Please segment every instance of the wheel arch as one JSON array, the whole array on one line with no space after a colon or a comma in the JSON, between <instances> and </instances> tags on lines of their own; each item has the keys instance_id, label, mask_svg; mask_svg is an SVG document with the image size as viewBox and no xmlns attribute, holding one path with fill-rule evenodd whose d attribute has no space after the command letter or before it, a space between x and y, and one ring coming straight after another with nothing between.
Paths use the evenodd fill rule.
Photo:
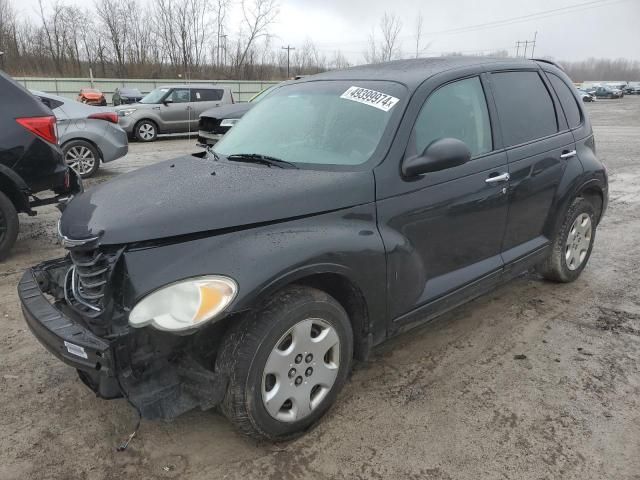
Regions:
<instances>
[{"instance_id":1,"label":"wheel arch","mask_svg":"<svg viewBox=\"0 0 640 480\"><path fill-rule=\"evenodd\" d=\"M82 141L91 144L97 151L99 155L101 163L103 160L103 153L102 151L95 141L86 137L74 137L64 141L64 142L61 146L61 148L64 154L64 150L65 148L70 142L77 141Z\"/></svg>"},{"instance_id":2,"label":"wheel arch","mask_svg":"<svg viewBox=\"0 0 640 480\"><path fill-rule=\"evenodd\" d=\"M256 305L261 305L278 292L292 285L300 285L315 288L324 292L333 297L345 310L351 323L354 339L354 358L366 361L372 344L369 328L369 307L363 291L346 269L337 265L316 265L292 272L276 279L262 289L249 303Z\"/></svg>"},{"instance_id":3,"label":"wheel arch","mask_svg":"<svg viewBox=\"0 0 640 480\"><path fill-rule=\"evenodd\" d=\"M22 178L12 170L0 164L0 189L11 201L18 212L27 213L31 212L29 201L29 188Z\"/></svg>"}]
</instances>

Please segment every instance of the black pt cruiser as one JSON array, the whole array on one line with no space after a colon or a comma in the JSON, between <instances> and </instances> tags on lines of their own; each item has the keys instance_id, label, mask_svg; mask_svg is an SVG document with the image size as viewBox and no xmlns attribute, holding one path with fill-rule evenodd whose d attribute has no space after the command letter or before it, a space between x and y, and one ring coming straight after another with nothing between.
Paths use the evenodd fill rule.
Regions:
<instances>
[{"instance_id":1,"label":"black pt cruiser","mask_svg":"<svg viewBox=\"0 0 640 480\"><path fill-rule=\"evenodd\" d=\"M192 408L220 408L243 434L279 441L304 431L327 411L346 382L353 359L365 359L373 346L534 268L548 280L573 282L586 266L608 198L606 169L596 158L592 128L569 78L556 65L541 61L457 57L400 61L325 73L282 85L250 111L218 144L207 151L142 168L76 196L63 212L58 231L69 255L32 267L18 285L24 315L35 336L55 355L78 370L81 379L102 398L126 397L146 418L172 418Z\"/></svg>"}]
</instances>

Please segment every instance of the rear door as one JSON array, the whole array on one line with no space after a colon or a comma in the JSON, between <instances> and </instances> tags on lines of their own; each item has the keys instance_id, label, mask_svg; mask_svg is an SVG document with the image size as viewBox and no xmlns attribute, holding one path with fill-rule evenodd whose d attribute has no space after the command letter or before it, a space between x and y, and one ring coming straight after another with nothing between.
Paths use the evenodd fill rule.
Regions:
<instances>
[{"instance_id":1,"label":"rear door","mask_svg":"<svg viewBox=\"0 0 640 480\"><path fill-rule=\"evenodd\" d=\"M502 248L502 256L505 264L509 264L549 244L552 227L550 223L552 206L556 198L557 191L568 162L576 161L575 142L552 88L538 69L494 72L489 76L499 119L503 142L507 155L510 178L509 193L509 209L506 230Z\"/></svg>"},{"instance_id":2,"label":"rear door","mask_svg":"<svg viewBox=\"0 0 640 480\"><path fill-rule=\"evenodd\" d=\"M199 116L206 110L222 105L222 99L224 90L219 88L191 88L191 105L192 107L190 120L192 129L196 129L198 126Z\"/></svg>"}]
</instances>

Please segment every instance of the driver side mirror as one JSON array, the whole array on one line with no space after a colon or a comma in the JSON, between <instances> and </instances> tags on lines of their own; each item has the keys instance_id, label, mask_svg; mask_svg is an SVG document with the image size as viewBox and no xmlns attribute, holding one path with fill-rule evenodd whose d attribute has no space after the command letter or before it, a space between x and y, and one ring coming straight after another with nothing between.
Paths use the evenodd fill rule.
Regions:
<instances>
[{"instance_id":1,"label":"driver side mirror","mask_svg":"<svg viewBox=\"0 0 640 480\"><path fill-rule=\"evenodd\" d=\"M452 138L443 138L434 141L426 147L422 154L406 159L403 163L402 168L402 172L405 177L412 177L431 172L438 171L462 165L471 159L471 152L465 143L458 139Z\"/></svg>"},{"instance_id":2,"label":"driver side mirror","mask_svg":"<svg viewBox=\"0 0 640 480\"><path fill-rule=\"evenodd\" d=\"M168 98L164 100L163 99L163 103L166 107L167 106L172 103L173 103L173 99L169 98Z\"/></svg>"}]
</instances>

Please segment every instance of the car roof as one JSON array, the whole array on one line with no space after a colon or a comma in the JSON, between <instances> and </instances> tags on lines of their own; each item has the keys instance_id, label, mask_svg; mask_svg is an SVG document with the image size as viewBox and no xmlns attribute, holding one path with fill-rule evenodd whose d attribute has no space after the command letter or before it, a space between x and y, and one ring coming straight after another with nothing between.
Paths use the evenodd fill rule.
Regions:
<instances>
[{"instance_id":1,"label":"car roof","mask_svg":"<svg viewBox=\"0 0 640 480\"><path fill-rule=\"evenodd\" d=\"M320 80L379 80L400 82L411 88L416 88L428 78L442 72L471 66L492 65L507 65L514 68L529 68L538 66L537 62L532 60L501 57L452 56L448 57L437 57L391 61L384 63L359 66L317 74L300 80L300 82Z\"/></svg>"}]
</instances>

